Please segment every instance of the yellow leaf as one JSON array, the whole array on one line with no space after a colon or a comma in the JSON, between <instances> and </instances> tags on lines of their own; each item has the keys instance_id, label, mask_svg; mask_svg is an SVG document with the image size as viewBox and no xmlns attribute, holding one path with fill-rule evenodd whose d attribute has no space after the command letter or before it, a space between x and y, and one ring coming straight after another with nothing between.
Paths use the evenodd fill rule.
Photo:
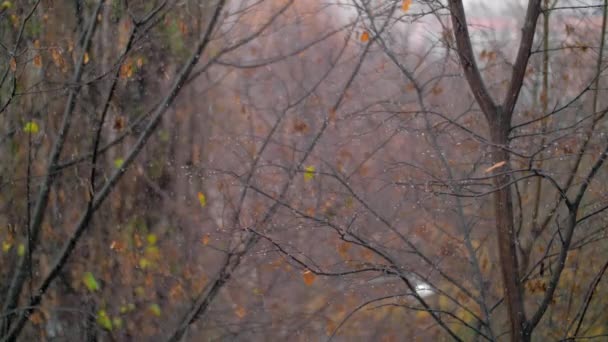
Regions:
<instances>
[{"instance_id":1,"label":"yellow leaf","mask_svg":"<svg viewBox=\"0 0 608 342\"><path fill-rule=\"evenodd\" d=\"M207 202L206 201L206 197L202 192L198 192L197 196L201 206L204 207L205 207Z\"/></svg>"},{"instance_id":2,"label":"yellow leaf","mask_svg":"<svg viewBox=\"0 0 608 342\"><path fill-rule=\"evenodd\" d=\"M124 162L125 161L121 158L118 158L114 160L114 164L115 168L119 169L120 168L121 168Z\"/></svg>"},{"instance_id":3,"label":"yellow leaf","mask_svg":"<svg viewBox=\"0 0 608 342\"><path fill-rule=\"evenodd\" d=\"M304 180L307 181L311 180L314 178L315 172L315 167L313 166L309 166L305 168L304 176Z\"/></svg>"},{"instance_id":4,"label":"yellow leaf","mask_svg":"<svg viewBox=\"0 0 608 342\"><path fill-rule=\"evenodd\" d=\"M160 317L161 315L161 309L159 305L155 303L149 306L149 312L155 316Z\"/></svg>"},{"instance_id":5,"label":"yellow leaf","mask_svg":"<svg viewBox=\"0 0 608 342\"><path fill-rule=\"evenodd\" d=\"M149 260L145 258L141 258L139 261L139 264L140 268L145 269L146 269L152 266L152 262Z\"/></svg>"},{"instance_id":6,"label":"yellow leaf","mask_svg":"<svg viewBox=\"0 0 608 342\"><path fill-rule=\"evenodd\" d=\"M312 272L309 270L307 270L302 273L302 277L304 282L307 286L311 286L314 282L316 278L316 275Z\"/></svg>"},{"instance_id":7,"label":"yellow leaf","mask_svg":"<svg viewBox=\"0 0 608 342\"><path fill-rule=\"evenodd\" d=\"M85 65L88 64L89 60L90 60L88 52L85 52L83 62Z\"/></svg>"},{"instance_id":8,"label":"yellow leaf","mask_svg":"<svg viewBox=\"0 0 608 342\"><path fill-rule=\"evenodd\" d=\"M148 234L146 239L149 245L155 245L157 241L157 236L154 234Z\"/></svg>"},{"instance_id":9,"label":"yellow leaf","mask_svg":"<svg viewBox=\"0 0 608 342\"><path fill-rule=\"evenodd\" d=\"M21 257L25 255L25 245L22 243L18 245L17 254L17 255Z\"/></svg>"},{"instance_id":10,"label":"yellow leaf","mask_svg":"<svg viewBox=\"0 0 608 342\"><path fill-rule=\"evenodd\" d=\"M361 34L360 38L361 42L368 42L370 37L369 33L366 31L365 31Z\"/></svg>"},{"instance_id":11,"label":"yellow leaf","mask_svg":"<svg viewBox=\"0 0 608 342\"><path fill-rule=\"evenodd\" d=\"M425 320L430 317L430 316L429 312L421 310L416 313L416 319L419 320Z\"/></svg>"},{"instance_id":12,"label":"yellow leaf","mask_svg":"<svg viewBox=\"0 0 608 342\"><path fill-rule=\"evenodd\" d=\"M9 1L4 1L0 6L1 9L10 9L12 7L12 3Z\"/></svg>"},{"instance_id":13,"label":"yellow leaf","mask_svg":"<svg viewBox=\"0 0 608 342\"><path fill-rule=\"evenodd\" d=\"M409 10L412 3L412 0L403 0L402 6L402 10L404 11L408 11Z\"/></svg>"},{"instance_id":14,"label":"yellow leaf","mask_svg":"<svg viewBox=\"0 0 608 342\"><path fill-rule=\"evenodd\" d=\"M38 124L34 121L31 121L26 123L23 129L25 133L32 133L34 134L39 132L39 128Z\"/></svg>"},{"instance_id":15,"label":"yellow leaf","mask_svg":"<svg viewBox=\"0 0 608 342\"><path fill-rule=\"evenodd\" d=\"M206 246L207 245L209 244L210 240L210 236L209 234L205 234L202 238L201 240L202 244Z\"/></svg>"},{"instance_id":16,"label":"yellow leaf","mask_svg":"<svg viewBox=\"0 0 608 342\"><path fill-rule=\"evenodd\" d=\"M8 242L4 241L2 244L2 250L5 254L6 253L12 248L12 244Z\"/></svg>"},{"instance_id":17,"label":"yellow leaf","mask_svg":"<svg viewBox=\"0 0 608 342\"><path fill-rule=\"evenodd\" d=\"M502 161L493 165L485 170L485 173L488 173L492 171L505 165L506 163L506 161Z\"/></svg>"}]
</instances>

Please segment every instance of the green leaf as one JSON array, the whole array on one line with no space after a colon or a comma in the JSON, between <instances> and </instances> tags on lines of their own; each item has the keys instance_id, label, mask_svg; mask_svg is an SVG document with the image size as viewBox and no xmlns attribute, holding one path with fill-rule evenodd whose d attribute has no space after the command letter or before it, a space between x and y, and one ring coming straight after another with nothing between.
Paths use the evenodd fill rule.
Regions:
<instances>
[{"instance_id":1,"label":"green leaf","mask_svg":"<svg viewBox=\"0 0 608 342\"><path fill-rule=\"evenodd\" d=\"M100 286L94 276L91 272L85 272L83 276L83 282L89 291L94 292L100 290Z\"/></svg>"},{"instance_id":2,"label":"green leaf","mask_svg":"<svg viewBox=\"0 0 608 342\"><path fill-rule=\"evenodd\" d=\"M161 309L159 305L155 303L149 306L149 312L155 316L160 317L161 315Z\"/></svg>"},{"instance_id":3,"label":"green leaf","mask_svg":"<svg viewBox=\"0 0 608 342\"><path fill-rule=\"evenodd\" d=\"M309 166L305 168L304 176L304 180L307 181L314 179L315 171L316 170L314 166Z\"/></svg>"},{"instance_id":4,"label":"green leaf","mask_svg":"<svg viewBox=\"0 0 608 342\"><path fill-rule=\"evenodd\" d=\"M21 257L25 255L25 245L22 243L18 245L17 254L20 258Z\"/></svg>"},{"instance_id":5,"label":"green leaf","mask_svg":"<svg viewBox=\"0 0 608 342\"><path fill-rule=\"evenodd\" d=\"M33 121L31 121L26 123L23 129L26 133L34 134L39 132L39 127L37 123Z\"/></svg>"},{"instance_id":6,"label":"green leaf","mask_svg":"<svg viewBox=\"0 0 608 342\"><path fill-rule=\"evenodd\" d=\"M114 160L114 165L116 169L117 167L117 169L121 168L124 163L124 160L122 158L118 158Z\"/></svg>"},{"instance_id":7,"label":"green leaf","mask_svg":"<svg viewBox=\"0 0 608 342\"><path fill-rule=\"evenodd\" d=\"M123 320L119 317L114 317L112 320L112 325L118 329L120 329L121 328L123 324Z\"/></svg>"},{"instance_id":8,"label":"green leaf","mask_svg":"<svg viewBox=\"0 0 608 342\"><path fill-rule=\"evenodd\" d=\"M114 328L113 327L112 322L106 311L102 309L98 311L97 318L97 323L103 328L110 331Z\"/></svg>"}]
</instances>

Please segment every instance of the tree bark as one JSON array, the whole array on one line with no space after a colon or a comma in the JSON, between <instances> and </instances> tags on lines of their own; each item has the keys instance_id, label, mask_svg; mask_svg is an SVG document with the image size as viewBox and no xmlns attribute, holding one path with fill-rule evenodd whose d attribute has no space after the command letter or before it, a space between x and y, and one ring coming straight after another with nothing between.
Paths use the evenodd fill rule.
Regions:
<instances>
[{"instance_id":1,"label":"tree bark","mask_svg":"<svg viewBox=\"0 0 608 342\"><path fill-rule=\"evenodd\" d=\"M502 273L504 294L510 319L512 341L529 341L529 336L526 337L525 330L526 320L523 301L523 293L519 276L519 268L517 255L516 236L514 222L512 197L509 172L509 163L510 155L505 148L508 143L508 127L498 121L489 122L491 134L492 148L492 161L493 165L504 162L504 166L496 169L493 181L496 190L493 195L494 210L500 267Z\"/></svg>"},{"instance_id":2,"label":"tree bark","mask_svg":"<svg viewBox=\"0 0 608 342\"><path fill-rule=\"evenodd\" d=\"M519 268L517 256L517 243L514 225L513 207L509 171L508 135L511 127L511 119L523 83L535 33L536 23L541 12L540 0L529 0L521 38L513 67L510 83L502 105L496 105L493 98L487 89L476 61L468 29L465 11L462 0L449 0L449 6L456 45L456 50L465 76L473 94L488 123L493 165L500 163L505 165L495 169L493 181L496 190L493 196L499 258L503 282L504 295L507 306L511 328L511 341L530 341L531 332L527 327L527 322L523 302L523 293L519 277Z\"/></svg>"}]
</instances>

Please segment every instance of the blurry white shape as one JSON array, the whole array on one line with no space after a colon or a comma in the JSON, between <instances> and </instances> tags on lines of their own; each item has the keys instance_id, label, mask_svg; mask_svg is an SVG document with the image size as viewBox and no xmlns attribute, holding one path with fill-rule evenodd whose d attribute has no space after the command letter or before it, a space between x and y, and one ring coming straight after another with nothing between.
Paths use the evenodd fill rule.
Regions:
<instances>
[{"instance_id":1,"label":"blurry white shape","mask_svg":"<svg viewBox=\"0 0 608 342\"><path fill-rule=\"evenodd\" d=\"M417 295L423 298L426 298L431 296L435 293L431 285L419 279L419 278L415 276L409 279L414 286L415 291ZM383 275L367 280L368 284L374 285L378 285L385 284L391 282L396 282L401 280L398 276L394 275Z\"/></svg>"},{"instance_id":2,"label":"blurry white shape","mask_svg":"<svg viewBox=\"0 0 608 342\"><path fill-rule=\"evenodd\" d=\"M424 282L418 282L415 286L416 293L421 297L424 298L428 297L434 294L432 287L428 284Z\"/></svg>"}]
</instances>

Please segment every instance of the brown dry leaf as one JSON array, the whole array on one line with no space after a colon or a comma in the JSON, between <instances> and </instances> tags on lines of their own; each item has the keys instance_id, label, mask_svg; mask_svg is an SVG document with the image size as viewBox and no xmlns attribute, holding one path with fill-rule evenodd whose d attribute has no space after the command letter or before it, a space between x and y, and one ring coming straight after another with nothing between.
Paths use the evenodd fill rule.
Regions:
<instances>
[{"instance_id":1,"label":"brown dry leaf","mask_svg":"<svg viewBox=\"0 0 608 342\"><path fill-rule=\"evenodd\" d=\"M294 132L299 133L306 133L308 130L308 126L305 122L296 119L296 120L293 127Z\"/></svg>"},{"instance_id":2,"label":"brown dry leaf","mask_svg":"<svg viewBox=\"0 0 608 342\"><path fill-rule=\"evenodd\" d=\"M316 278L316 275L312 272L309 270L307 270L302 273L302 277L304 282L307 286L311 286L314 282Z\"/></svg>"},{"instance_id":3,"label":"brown dry leaf","mask_svg":"<svg viewBox=\"0 0 608 342\"><path fill-rule=\"evenodd\" d=\"M443 88L441 86L437 85L438 86L433 87L431 91L432 94L436 96L437 95L441 94L443 92Z\"/></svg>"},{"instance_id":4,"label":"brown dry leaf","mask_svg":"<svg viewBox=\"0 0 608 342\"><path fill-rule=\"evenodd\" d=\"M125 125L125 120L124 116L117 116L114 120L113 129L119 131L123 129Z\"/></svg>"},{"instance_id":5,"label":"brown dry leaf","mask_svg":"<svg viewBox=\"0 0 608 342\"><path fill-rule=\"evenodd\" d=\"M327 336L331 336L335 330L337 326L336 322L330 319L327 319L325 330Z\"/></svg>"},{"instance_id":6,"label":"brown dry leaf","mask_svg":"<svg viewBox=\"0 0 608 342\"><path fill-rule=\"evenodd\" d=\"M403 0L402 6L402 10L404 11L408 11L409 10L412 3L412 0Z\"/></svg>"},{"instance_id":7,"label":"brown dry leaf","mask_svg":"<svg viewBox=\"0 0 608 342\"><path fill-rule=\"evenodd\" d=\"M343 242L339 244L337 249L341 257L344 259L348 256L348 252L350 249L351 245L347 242Z\"/></svg>"},{"instance_id":8,"label":"brown dry leaf","mask_svg":"<svg viewBox=\"0 0 608 342\"><path fill-rule=\"evenodd\" d=\"M365 31L361 34L360 38L361 42L368 42L370 38L370 36L369 32Z\"/></svg>"},{"instance_id":9,"label":"brown dry leaf","mask_svg":"<svg viewBox=\"0 0 608 342\"><path fill-rule=\"evenodd\" d=\"M337 118L337 113L335 108L332 108L329 113L329 122L331 123L335 123Z\"/></svg>"},{"instance_id":10,"label":"brown dry leaf","mask_svg":"<svg viewBox=\"0 0 608 342\"><path fill-rule=\"evenodd\" d=\"M16 60L14 57L12 57L9 62L9 66L11 71L14 72L15 72L17 67Z\"/></svg>"},{"instance_id":11,"label":"brown dry leaf","mask_svg":"<svg viewBox=\"0 0 608 342\"><path fill-rule=\"evenodd\" d=\"M173 299L171 300L176 300L183 297L184 293L183 287L180 284L176 284L170 289L169 294L169 298Z\"/></svg>"},{"instance_id":12,"label":"brown dry leaf","mask_svg":"<svg viewBox=\"0 0 608 342\"><path fill-rule=\"evenodd\" d=\"M186 35L188 33L188 29L186 24L185 24L183 20L182 22L181 19L178 23L179 29L182 34L182 35Z\"/></svg>"},{"instance_id":13,"label":"brown dry leaf","mask_svg":"<svg viewBox=\"0 0 608 342\"><path fill-rule=\"evenodd\" d=\"M29 320L35 325L38 325L44 322L45 320L43 315L40 311L36 311L29 316Z\"/></svg>"},{"instance_id":14,"label":"brown dry leaf","mask_svg":"<svg viewBox=\"0 0 608 342\"><path fill-rule=\"evenodd\" d=\"M488 173L492 171L505 165L506 163L506 161L502 161L493 165L485 170L485 173Z\"/></svg>"},{"instance_id":15,"label":"brown dry leaf","mask_svg":"<svg viewBox=\"0 0 608 342\"><path fill-rule=\"evenodd\" d=\"M42 59L41 55L38 54L34 57L33 62L34 66L38 68L41 68L42 66Z\"/></svg>"}]
</instances>

